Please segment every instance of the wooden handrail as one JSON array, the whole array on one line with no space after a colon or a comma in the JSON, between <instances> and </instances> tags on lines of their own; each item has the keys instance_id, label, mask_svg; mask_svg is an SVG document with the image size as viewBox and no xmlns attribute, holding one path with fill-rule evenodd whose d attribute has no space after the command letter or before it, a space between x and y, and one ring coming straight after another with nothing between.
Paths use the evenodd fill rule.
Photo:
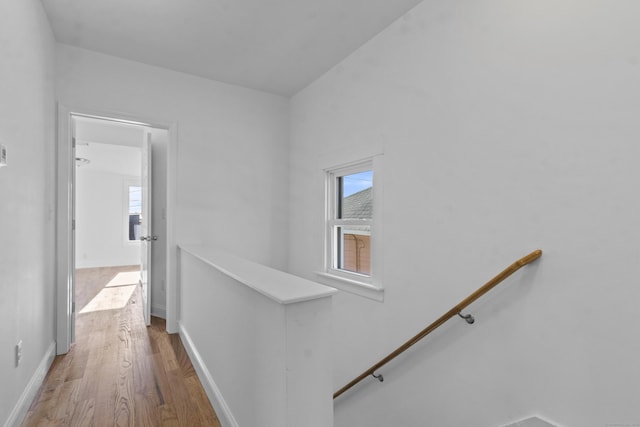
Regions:
<instances>
[{"instance_id":1,"label":"wooden handrail","mask_svg":"<svg viewBox=\"0 0 640 427\"><path fill-rule=\"evenodd\" d=\"M543 251L537 250L516 261L470 295L416 335L387 356L372 366L339 390L333 394L333 398L336 398L354 386L368 376L371 375L382 380L382 376L375 376L375 371L402 353L443 324L453 316L460 315L462 310L486 293L519 269L541 257ZM474 322L472 320L466 319L469 323Z\"/></svg>"}]
</instances>

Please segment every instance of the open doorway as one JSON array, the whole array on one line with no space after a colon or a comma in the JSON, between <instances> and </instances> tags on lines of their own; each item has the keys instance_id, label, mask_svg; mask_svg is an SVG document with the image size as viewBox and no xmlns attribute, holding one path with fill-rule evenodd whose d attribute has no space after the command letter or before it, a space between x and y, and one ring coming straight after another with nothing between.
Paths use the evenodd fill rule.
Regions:
<instances>
[{"instance_id":1,"label":"open doorway","mask_svg":"<svg viewBox=\"0 0 640 427\"><path fill-rule=\"evenodd\" d=\"M75 275L74 298L77 317L96 311L122 309L132 297L139 282L142 190L141 183L141 145L148 130L143 126L77 115L74 119L75 135Z\"/></svg>"},{"instance_id":2,"label":"open doorway","mask_svg":"<svg viewBox=\"0 0 640 427\"><path fill-rule=\"evenodd\" d=\"M74 338L75 315L83 312L114 309L118 302L127 301L140 282L139 277L148 277L149 301L147 313L166 319L166 289L168 264L167 248L171 238L168 225L169 210L167 209L170 130L145 123L118 117L111 118L101 114L73 113L62 108L59 112L62 131L59 136L58 237L58 284L58 354L66 353ZM145 175L149 194L146 228L151 228L149 236L141 236L144 219L140 210L141 192ZM141 264L150 266L148 273L140 275L141 254L145 246L150 247L148 259ZM141 166L155 162L153 170L145 172ZM143 145L148 153L148 160L141 161L145 156L142 152Z\"/></svg>"}]
</instances>

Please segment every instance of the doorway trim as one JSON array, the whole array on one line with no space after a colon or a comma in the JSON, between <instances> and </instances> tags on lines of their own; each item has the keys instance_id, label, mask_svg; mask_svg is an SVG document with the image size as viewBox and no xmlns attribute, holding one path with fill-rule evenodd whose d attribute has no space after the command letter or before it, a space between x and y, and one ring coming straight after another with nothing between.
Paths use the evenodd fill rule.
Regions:
<instances>
[{"instance_id":1,"label":"doorway trim","mask_svg":"<svg viewBox=\"0 0 640 427\"><path fill-rule=\"evenodd\" d=\"M166 239L167 246L166 271L166 326L169 333L177 333L177 252L174 233L174 222L176 186L177 134L177 122L166 121L151 119L137 115L103 110L89 107L70 107L58 102L57 109L57 173L56 198L56 354L63 354L69 351L73 338L72 330L74 311L72 304L73 298L75 261L73 257L75 243L73 239L73 217L75 184L74 180L75 162L72 144L72 116L83 116L135 124L168 130L169 136L167 151L167 172Z\"/></svg>"}]
</instances>

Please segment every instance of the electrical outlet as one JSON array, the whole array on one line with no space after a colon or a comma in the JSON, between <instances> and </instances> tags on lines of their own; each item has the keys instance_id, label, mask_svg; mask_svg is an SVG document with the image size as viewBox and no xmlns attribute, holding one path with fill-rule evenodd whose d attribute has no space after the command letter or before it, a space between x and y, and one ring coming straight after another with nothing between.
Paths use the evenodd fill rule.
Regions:
<instances>
[{"instance_id":1,"label":"electrical outlet","mask_svg":"<svg viewBox=\"0 0 640 427\"><path fill-rule=\"evenodd\" d=\"M22 356L22 340L20 340L17 344L15 348L15 358L16 366L17 368L20 364L20 363Z\"/></svg>"}]
</instances>

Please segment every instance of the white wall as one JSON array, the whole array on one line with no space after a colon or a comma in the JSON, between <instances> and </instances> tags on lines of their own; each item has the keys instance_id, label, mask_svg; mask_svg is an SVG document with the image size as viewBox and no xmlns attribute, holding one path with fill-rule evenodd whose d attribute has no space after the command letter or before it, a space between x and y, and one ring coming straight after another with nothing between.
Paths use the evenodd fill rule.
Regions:
<instances>
[{"instance_id":1,"label":"white wall","mask_svg":"<svg viewBox=\"0 0 640 427\"><path fill-rule=\"evenodd\" d=\"M53 353L55 311L54 251L54 149L55 145L54 124L53 38L40 2L36 0L7 0L0 2L0 141L8 149L8 166L0 168L0 382L0 424L18 421L29 403L32 396L22 395L36 389L28 389L29 382ZM23 343L23 357L19 368L14 365L14 347L20 339Z\"/></svg>"},{"instance_id":2,"label":"white wall","mask_svg":"<svg viewBox=\"0 0 640 427\"><path fill-rule=\"evenodd\" d=\"M124 194L127 181L134 185L140 185L140 178L106 172L84 172L79 170L77 174L76 189L76 268L87 268L113 266L134 265L140 263L140 242L126 242L126 234L125 214L129 211Z\"/></svg>"},{"instance_id":3,"label":"white wall","mask_svg":"<svg viewBox=\"0 0 640 427\"><path fill-rule=\"evenodd\" d=\"M177 123L177 147L174 230L176 241L182 243L208 244L270 266L282 268L286 264L287 200L287 182L288 100L282 97L242 88L63 45L57 45L57 93L60 102L72 108L90 108L125 113L165 123ZM169 283L175 281L175 276L167 279L167 292L171 294ZM167 249L171 257L176 253L173 246ZM170 294L171 304L176 302Z\"/></svg>"},{"instance_id":4,"label":"white wall","mask_svg":"<svg viewBox=\"0 0 640 427\"><path fill-rule=\"evenodd\" d=\"M76 268L87 268L111 266L133 265L140 263L140 242L126 242L128 227L126 216L128 212L127 184L140 185L141 157L140 148L91 142L88 146L77 146L76 157L88 158L92 163L76 168ZM139 132L139 142L143 139L142 127Z\"/></svg>"},{"instance_id":5,"label":"white wall","mask_svg":"<svg viewBox=\"0 0 640 427\"><path fill-rule=\"evenodd\" d=\"M640 377L637 303L640 299L640 241L638 184L640 180L640 49L639 2L628 0L613 2L436 0L424 2L292 99L292 115L289 271L311 278L322 264L323 179L319 164L326 159L352 160L369 152L384 151L383 237L385 302L380 303L343 293L334 296L336 390L445 312L511 262L539 247L545 252L542 258L470 308L478 321L472 327L455 320L384 369L385 383L369 380L336 402L336 426L426 425L444 427L503 425L537 412L568 427L640 422Z\"/></svg>"},{"instance_id":6,"label":"white wall","mask_svg":"<svg viewBox=\"0 0 640 427\"><path fill-rule=\"evenodd\" d=\"M71 106L87 106L178 123L177 202L176 232L179 242L209 243L267 264L282 265L285 261L285 245L280 244L285 228L286 169L281 166L286 156L288 102L285 98L216 82L64 45L57 44L58 98L61 103Z\"/></svg>"}]
</instances>

